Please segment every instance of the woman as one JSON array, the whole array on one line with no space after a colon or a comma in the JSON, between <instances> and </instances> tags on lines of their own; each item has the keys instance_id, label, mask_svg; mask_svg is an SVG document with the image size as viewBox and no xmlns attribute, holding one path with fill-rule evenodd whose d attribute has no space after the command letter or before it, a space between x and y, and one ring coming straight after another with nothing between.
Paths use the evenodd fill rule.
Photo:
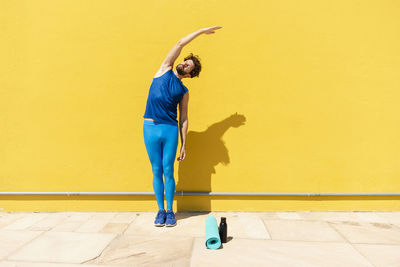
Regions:
<instances>
[{"instance_id":1,"label":"woman","mask_svg":"<svg viewBox=\"0 0 400 267\"><path fill-rule=\"evenodd\" d=\"M150 87L144 115L143 133L146 149L151 163L153 176L153 187L156 197L159 210L154 222L154 226L165 226L169 227L177 225L172 208L175 191L174 168L174 161L178 144L179 130L181 134L181 146L180 155L176 160L181 161L185 158L186 154L185 148L188 125L188 119L187 115L189 95L188 88L180 81L184 78L191 78L198 77L201 70L201 66L199 58L191 54L185 58L183 62L176 66L176 70L173 71L173 65L175 61L180 54L182 48L199 35L204 33L209 34L214 33L214 30L221 28L221 26L213 26L215 27L204 28L190 34L178 41L163 61L160 68L154 77ZM167 204L167 210L164 209L164 192L163 173L165 178L165 192ZM177 111L177 106L179 102L179 128L178 130Z\"/></svg>"}]
</instances>

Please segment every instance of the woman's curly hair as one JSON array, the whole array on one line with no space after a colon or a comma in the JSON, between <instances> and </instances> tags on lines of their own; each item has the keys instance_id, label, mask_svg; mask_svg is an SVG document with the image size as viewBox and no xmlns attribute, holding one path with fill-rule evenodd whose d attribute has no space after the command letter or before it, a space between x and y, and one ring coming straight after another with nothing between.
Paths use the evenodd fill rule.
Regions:
<instances>
[{"instance_id":1,"label":"woman's curly hair","mask_svg":"<svg viewBox=\"0 0 400 267\"><path fill-rule=\"evenodd\" d=\"M196 55L193 55L193 53L189 53L191 54L184 58L184 61L188 60L192 60L194 64L194 69L190 72L191 78L198 77L202 67L200 62L200 58Z\"/></svg>"}]
</instances>

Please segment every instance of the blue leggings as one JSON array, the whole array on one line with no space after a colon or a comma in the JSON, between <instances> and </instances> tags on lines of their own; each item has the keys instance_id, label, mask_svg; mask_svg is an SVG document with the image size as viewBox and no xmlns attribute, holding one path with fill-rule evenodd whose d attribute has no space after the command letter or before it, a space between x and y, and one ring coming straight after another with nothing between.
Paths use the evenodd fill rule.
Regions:
<instances>
[{"instance_id":1,"label":"blue leggings","mask_svg":"<svg viewBox=\"0 0 400 267\"><path fill-rule=\"evenodd\" d=\"M174 165L178 142L179 133L178 126L168 124L158 123L148 120L144 120L143 129L144 140L147 152L152 166L153 180L153 187L156 197L159 209L164 209L164 190L163 173L165 180L165 192L167 204L167 209L172 209L173 202L175 191L174 169Z\"/></svg>"}]
</instances>

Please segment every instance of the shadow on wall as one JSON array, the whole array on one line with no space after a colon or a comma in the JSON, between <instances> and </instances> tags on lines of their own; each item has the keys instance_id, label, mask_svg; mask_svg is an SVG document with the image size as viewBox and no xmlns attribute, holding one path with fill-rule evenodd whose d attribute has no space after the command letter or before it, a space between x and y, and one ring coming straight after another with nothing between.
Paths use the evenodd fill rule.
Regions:
<instances>
[{"instance_id":1,"label":"shadow on wall","mask_svg":"<svg viewBox=\"0 0 400 267\"><path fill-rule=\"evenodd\" d=\"M175 190L176 192L187 191L211 192L211 176L216 173L215 166L221 163L226 166L230 163L229 152L222 138L225 132L232 127L236 128L242 126L246 120L245 116L235 113L227 118L210 126L208 129L202 132L189 131L187 135L186 144L186 151L187 155L185 159L179 163L178 176L178 181ZM176 196L177 207L177 211L192 210L211 210L210 197L204 196ZM190 198L197 201L190 201L190 204L184 202Z\"/></svg>"}]
</instances>

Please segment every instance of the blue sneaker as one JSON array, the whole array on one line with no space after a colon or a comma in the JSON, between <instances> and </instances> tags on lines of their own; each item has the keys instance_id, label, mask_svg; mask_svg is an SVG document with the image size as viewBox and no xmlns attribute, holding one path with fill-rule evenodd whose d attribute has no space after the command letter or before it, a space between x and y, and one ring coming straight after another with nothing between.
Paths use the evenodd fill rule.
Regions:
<instances>
[{"instance_id":1,"label":"blue sneaker","mask_svg":"<svg viewBox=\"0 0 400 267\"><path fill-rule=\"evenodd\" d=\"M176 222L174 214L172 210L167 210L166 215L166 220L165 224L167 227L171 227L176 225Z\"/></svg>"},{"instance_id":2,"label":"blue sneaker","mask_svg":"<svg viewBox=\"0 0 400 267\"><path fill-rule=\"evenodd\" d=\"M161 209L158 212L154 222L154 226L161 227L159 226L164 226L165 224L166 217L166 213L165 210Z\"/></svg>"}]
</instances>

